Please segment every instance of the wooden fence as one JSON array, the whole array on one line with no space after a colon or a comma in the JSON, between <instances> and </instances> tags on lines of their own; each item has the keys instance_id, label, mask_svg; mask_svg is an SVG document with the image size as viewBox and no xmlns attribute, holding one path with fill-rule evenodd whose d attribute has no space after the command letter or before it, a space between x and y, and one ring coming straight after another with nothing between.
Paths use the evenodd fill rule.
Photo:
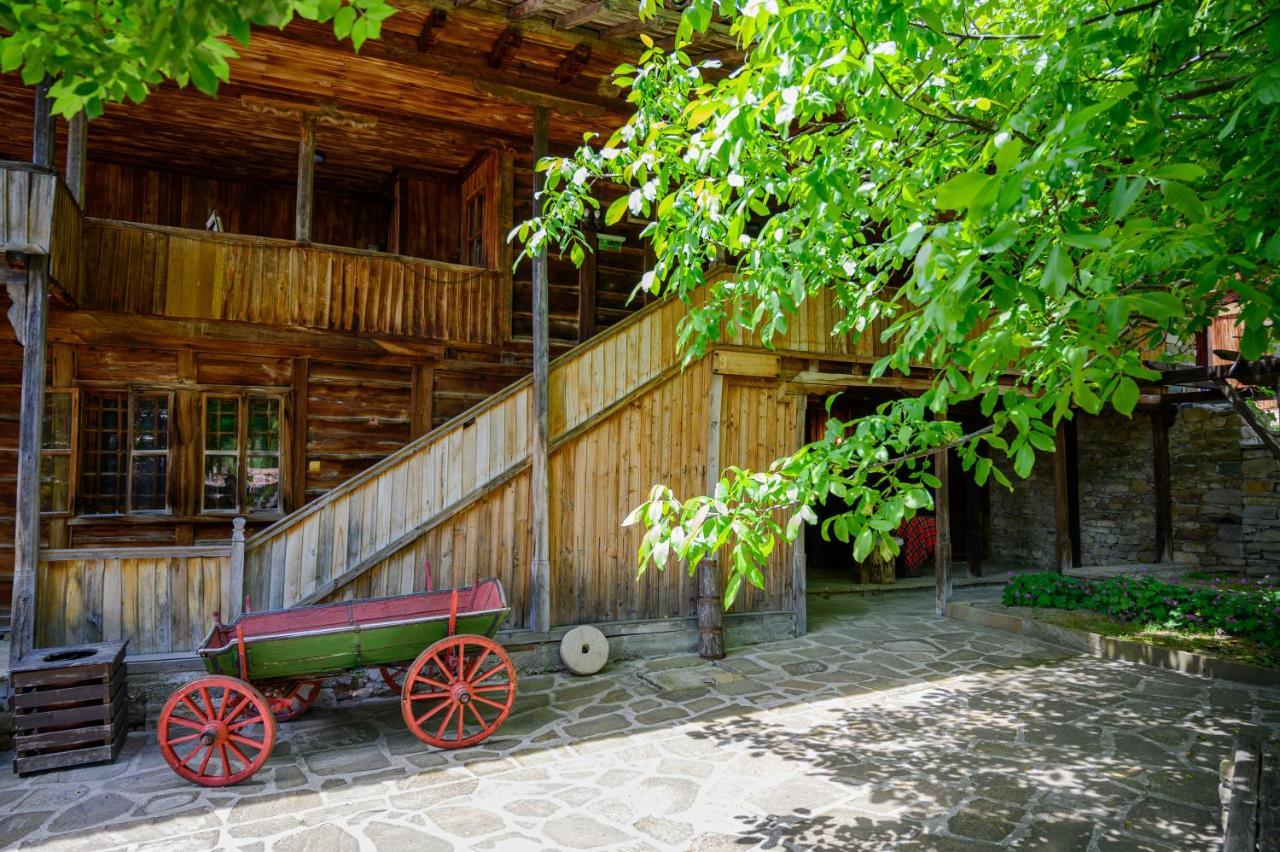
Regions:
<instances>
[{"instance_id":1,"label":"wooden fence","mask_svg":"<svg viewBox=\"0 0 1280 852\"><path fill-rule=\"evenodd\" d=\"M311 246L285 240L86 219L83 238L84 283L78 294L81 307L146 315L240 321L252 323L499 345L504 337L502 302L509 296L497 271L372 252L326 246Z\"/></svg>"}]
</instances>

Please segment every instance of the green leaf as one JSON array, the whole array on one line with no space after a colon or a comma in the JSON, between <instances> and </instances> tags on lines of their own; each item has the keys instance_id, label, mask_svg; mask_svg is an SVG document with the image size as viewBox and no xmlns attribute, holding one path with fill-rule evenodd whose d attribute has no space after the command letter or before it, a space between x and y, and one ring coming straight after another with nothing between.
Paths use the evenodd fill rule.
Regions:
<instances>
[{"instance_id":1,"label":"green leaf","mask_svg":"<svg viewBox=\"0 0 1280 852\"><path fill-rule=\"evenodd\" d=\"M613 201L606 210L605 217L605 225L613 225L617 223L627 211L629 198L625 193Z\"/></svg>"},{"instance_id":2,"label":"green leaf","mask_svg":"<svg viewBox=\"0 0 1280 852\"><path fill-rule=\"evenodd\" d=\"M981 172L965 172L955 176L938 188L937 195L937 205L940 209L949 210L960 210L969 207L988 186L992 180L991 176Z\"/></svg>"},{"instance_id":3,"label":"green leaf","mask_svg":"<svg viewBox=\"0 0 1280 852\"><path fill-rule=\"evenodd\" d=\"M874 532L869 528L864 528L857 536L854 543L853 554L854 561L860 562L866 559L872 548L874 541Z\"/></svg>"},{"instance_id":4,"label":"green leaf","mask_svg":"<svg viewBox=\"0 0 1280 852\"><path fill-rule=\"evenodd\" d=\"M1184 184L1173 181L1167 181L1161 184L1162 193L1167 203L1185 216L1192 222L1200 222L1205 219L1206 211L1203 203L1197 194Z\"/></svg>"},{"instance_id":5,"label":"green leaf","mask_svg":"<svg viewBox=\"0 0 1280 852\"><path fill-rule=\"evenodd\" d=\"M1186 181L1193 182L1203 177L1206 173L1204 169L1194 163L1171 163L1160 166L1150 173L1150 177L1161 180L1172 181Z\"/></svg>"},{"instance_id":6,"label":"green leaf","mask_svg":"<svg viewBox=\"0 0 1280 852\"><path fill-rule=\"evenodd\" d=\"M1130 378L1126 376L1121 378L1111 400L1113 407L1120 413L1126 416L1131 415L1134 410L1139 399L1140 393L1138 385Z\"/></svg>"},{"instance_id":7,"label":"green leaf","mask_svg":"<svg viewBox=\"0 0 1280 852\"><path fill-rule=\"evenodd\" d=\"M1142 178L1131 179L1121 176L1118 180L1112 194L1110 205L1110 217L1113 222L1121 220L1144 190L1147 184L1146 180Z\"/></svg>"}]
</instances>

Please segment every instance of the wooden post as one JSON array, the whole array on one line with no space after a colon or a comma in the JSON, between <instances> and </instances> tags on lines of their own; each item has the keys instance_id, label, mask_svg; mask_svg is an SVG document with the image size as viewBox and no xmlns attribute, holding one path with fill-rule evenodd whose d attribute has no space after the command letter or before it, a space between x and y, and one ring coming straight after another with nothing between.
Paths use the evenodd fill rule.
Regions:
<instances>
[{"instance_id":1,"label":"wooden post","mask_svg":"<svg viewBox=\"0 0 1280 852\"><path fill-rule=\"evenodd\" d=\"M411 438L416 438L431 431L434 417L434 364L415 365L412 374L411 403Z\"/></svg>"},{"instance_id":2,"label":"wooden post","mask_svg":"<svg viewBox=\"0 0 1280 852\"><path fill-rule=\"evenodd\" d=\"M316 116L308 114L303 116L301 122L301 133L299 145L295 212L296 216L296 240L300 242L309 242L311 237L316 141Z\"/></svg>"},{"instance_id":3,"label":"wooden post","mask_svg":"<svg viewBox=\"0 0 1280 852\"><path fill-rule=\"evenodd\" d=\"M578 319L579 341L585 341L594 336L596 332L597 258L598 244L596 230L586 228L583 235L589 247L579 271L578 282L579 286Z\"/></svg>"},{"instance_id":4,"label":"wooden post","mask_svg":"<svg viewBox=\"0 0 1280 852\"><path fill-rule=\"evenodd\" d=\"M965 547L969 577L982 577L986 507L983 498L983 487L978 485L974 476L974 471L963 473L965 489L964 511L965 531L966 538Z\"/></svg>"},{"instance_id":5,"label":"wooden post","mask_svg":"<svg viewBox=\"0 0 1280 852\"><path fill-rule=\"evenodd\" d=\"M499 232L502 238L499 242L499 270L502 275L502 291L500 295L502 302L499 308L499 322L501 337L504 341L511 339L514 289L513 262L513 247L506 237L512 229L514 221L514 152L504 149L500 154L499 169L498 198L500 219Z\"/></svg>"},{"instance_id":6,"label":"wooden post","mask_svg":"<svg viewBox=\"0 0 1280 852\"><path fill-rule=\"evenodd\" d=\"M65 181L75 201L83 208L86 176L87 142L87 116L82 110L72 117L69 123L69 128L65 174Z\"/></svg>"},{"instance_id":7,"label":"wooden post","mask_svg":"<svg viewBox=\"0 0 1280 852\"><path fill-rule=\"evenodd\" d=\"M288 455L292 464L289 473L289 480L291 496L287 506L288 511L294 511L305 504L308 461L307 450L310 359L306 357L293 358L292 369L292 389L293 399L290 441L291 449Z\"/></svg>"},{"instance_id":8,"label":"wooden post","mask_svg":"<svg viewBox=\"0 0 1280 852\"><path fill-rule=\"evenodd\" d=\"M807 634L807 557L805 549L806 528L802 526L796 540L792 545L792 590L796 637ZM807 407L807 396L795 396L793 399L797 408L795 440L797 449L806 443Z\"/></svg>"},{"instance_id":9,"label":"wooden post","mask_svg":"<svg viewBox=\"0 0 1280 852\"><path fill-rule=\"evenodd\" d=\"M223 604L228 609L227 616L228 622L242 614L244 609L245 519L237 516L233 521L233 528L231 540L230 569L230 592L231 600Z\"/></svg>"},{"instance_id":10,"label":"wooden post","mask_svg":"<svg viewBox=\"0 0 1280 852\"><path fill-rule=\"evenodd\" d=\"M1055 435L1054 470L1055 557L1055 570L1062 575L1073 569L1073 551L1071 531L1070 466L1070 452L1066 431L1066 421L1059 421Z\"/></svg>"},{"instance_id":11,"label":"wooden post","mask_svg":"<svg viewBox=\"0 0 1280 852\"><path fill-rule=\"evenodd\" d=\"M1155 543L1156 561L1163 563L1172 562L1172 503L1168 429L1176 409L1171 406L1160 406L1151 412L1153 460L1153 479L1155 503Z\"/></svg>"},{"instance_id":12,"label":"wooden post","mask_svg":"<svg viewBox=\"0 0 1280 852\"><path fill-rule=\"evenodd\" d=\"M946 615L952 592L949 490L949 477L948 450L943 449L934 453L935 475L939 481L939 485L935 492L935 521L936 531L935 554L935 613L940 616Z\"/></svg>"},{"instance_id":13,"label":"wooden post","mask_svg":"<svg viewBox=\"0 0 1280 852\"><path fill-rule=\"evenodd\" d=\"M550 547L549 502L549 295L547 251L545 244L532 258L532 314L533 398L531 410L534 422L530 431L532 536L531 559L531 578L528 626L533 632L550 630L551 615L549 551ZM549 111L544 107L537 105L534 109L533 155L535 164L547 155L549 131ZM540 196L544 185L544 173L534 169L532 210L535 217L541 215L542 205Z\"/></svg>"},{"instance_id":14,"label":"wooden post","mask_svg":"<svg viewBox=\"0 0 1280 852\"><path fill-rule=\"evenodd\" d=\"M48 94L51 84L51 78L47 77L36 87L33 132L32 161L36 165L51 169L54 162L55 131L56 127L54 117L51 112L51 101Z\"/></svg>"},{"instance_id":15,"label":"wooden post","mask_svg":"<svg viewBox=\"0 0 1280 852\"><path fill-rule=\"evenodd\" d=\"M10 663L15 664L34 646L34 609L40 538L40 452L42 443L47 325L48 257L41 255L29 257L23 335L23 364L20 404L14 543L15 563L11 620Z\"/></svg>"},{"instance_id":16,"label":"wooden post","mask_svg":"<svg viewBox=\"0 0 1280 852\"><path fill-rule=\"evenodd\" d=\"M698 564L696 573L697 587L696 610L698 625L698 653L704 659L722 659L725 655L723 631L723 608L722 587L717 554L711 552ZM708 407L707 451L705 481L708 494L712 494L720 472L720 451L723 393L723 375L712 374L710 380Z\"/></svg>"}]
</instances>

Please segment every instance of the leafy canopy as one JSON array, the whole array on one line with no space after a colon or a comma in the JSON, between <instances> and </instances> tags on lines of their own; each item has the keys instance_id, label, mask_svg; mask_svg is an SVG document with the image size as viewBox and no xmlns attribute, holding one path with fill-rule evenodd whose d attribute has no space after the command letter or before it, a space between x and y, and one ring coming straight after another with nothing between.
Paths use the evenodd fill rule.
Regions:
<instances>
[{"instance_id":1,"label":"leafy canopy","mask_svg":"<svg viewBox=\"0 0 1280 852\"><path fill-rule=\"evenodd\" d=\"M640 560L661 566L672 553L692 566L706 554L729 547L728 606L743 581L762 585L761 564L780 537L793 538L819 502L835 500L848 510L827 521L823 532L854 543L854 557L897 551L889 532L932 502L928 450L954 443L978 481L1028 475L1039 452L1052 452L1054 428L1076 411L1133 413L1143 384L1157 379L1141 352L1204 328L1228 298L1239 299L1245 359L1274 350L1277 340L1275 266L1280 256L1280 125L1280 16L1273 3L1256 0L1150 0L1126 6L1097 0L747 0L741 4L693 0L684 9L675 50L651 49L617 74L636 112L609 140L590 140L571 157L548 160L544 215L518 228L526 253L546 244L580 261L587 247L578 228L602 182L628 190L604 214L610 223L628 212L647 218L657 264L641 286L690 302L680 341L690 359L740 327L776 337L801 302L827 290L842 313L831 333L867 334L878 319L890 354L875 364L873 376L932 364L932 387L919 398L894 401L854 423L829 422L827 436L761 472L728 469L712 494L681 500L660 485L630 519L648 525ZM714 13L728 19L746 60L731 73L690 59L680 46L706 29ZM972 400L991 421L990 431L965 436L946 413ZM732 277L707 274L721 262L734 268Z\"/></svg>"},{"instance_id":2,"label":"leafy canopy","mask_svg":"<svg viewBox=\"0 0 1280 852\"><path fill-rule=\"evenodd\" d=\"M183 87L190 83L209 96L229 77L228 60L237 56L232 41L247 46L252 25L284 26L296 16L319 22L332 22L336 37L350 40L357 51L366 39L379 37L382 22L395 13L387 0L124 0L0 0L0 53L0 73L20 68L24 84L35 85L47 75L53 80L50 90L54 113L68 117L83 110L90 119L99 116L107 102L142 101L150 88L168 79Z\"/></svg>"}]
</instances>

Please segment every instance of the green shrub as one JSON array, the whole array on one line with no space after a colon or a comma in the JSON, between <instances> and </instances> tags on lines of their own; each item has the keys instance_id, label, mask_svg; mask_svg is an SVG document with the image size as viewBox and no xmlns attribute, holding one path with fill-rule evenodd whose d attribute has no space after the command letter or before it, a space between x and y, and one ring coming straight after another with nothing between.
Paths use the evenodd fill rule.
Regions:
<instances>
[{"instance_id":1,"label":"green shrub","mask_svg":"<svg viewBox=\"0 0 1280 852\"><path fill-rule=\"evenodd\" d=\"M1027 606L1098 612L1121 620L1159 626L1164 629L1200 633L1219 631L1273 647L1280 647L1280 588L1270 576L1248 588L1217 588L1216 583L1194 587L1167 583L1151 577L1122 577L1094 580L1064 576L1053 573L1039 573L1014 577L1004 587L1002 601L1006 606Z\"/></svg>"}]
</instances>

